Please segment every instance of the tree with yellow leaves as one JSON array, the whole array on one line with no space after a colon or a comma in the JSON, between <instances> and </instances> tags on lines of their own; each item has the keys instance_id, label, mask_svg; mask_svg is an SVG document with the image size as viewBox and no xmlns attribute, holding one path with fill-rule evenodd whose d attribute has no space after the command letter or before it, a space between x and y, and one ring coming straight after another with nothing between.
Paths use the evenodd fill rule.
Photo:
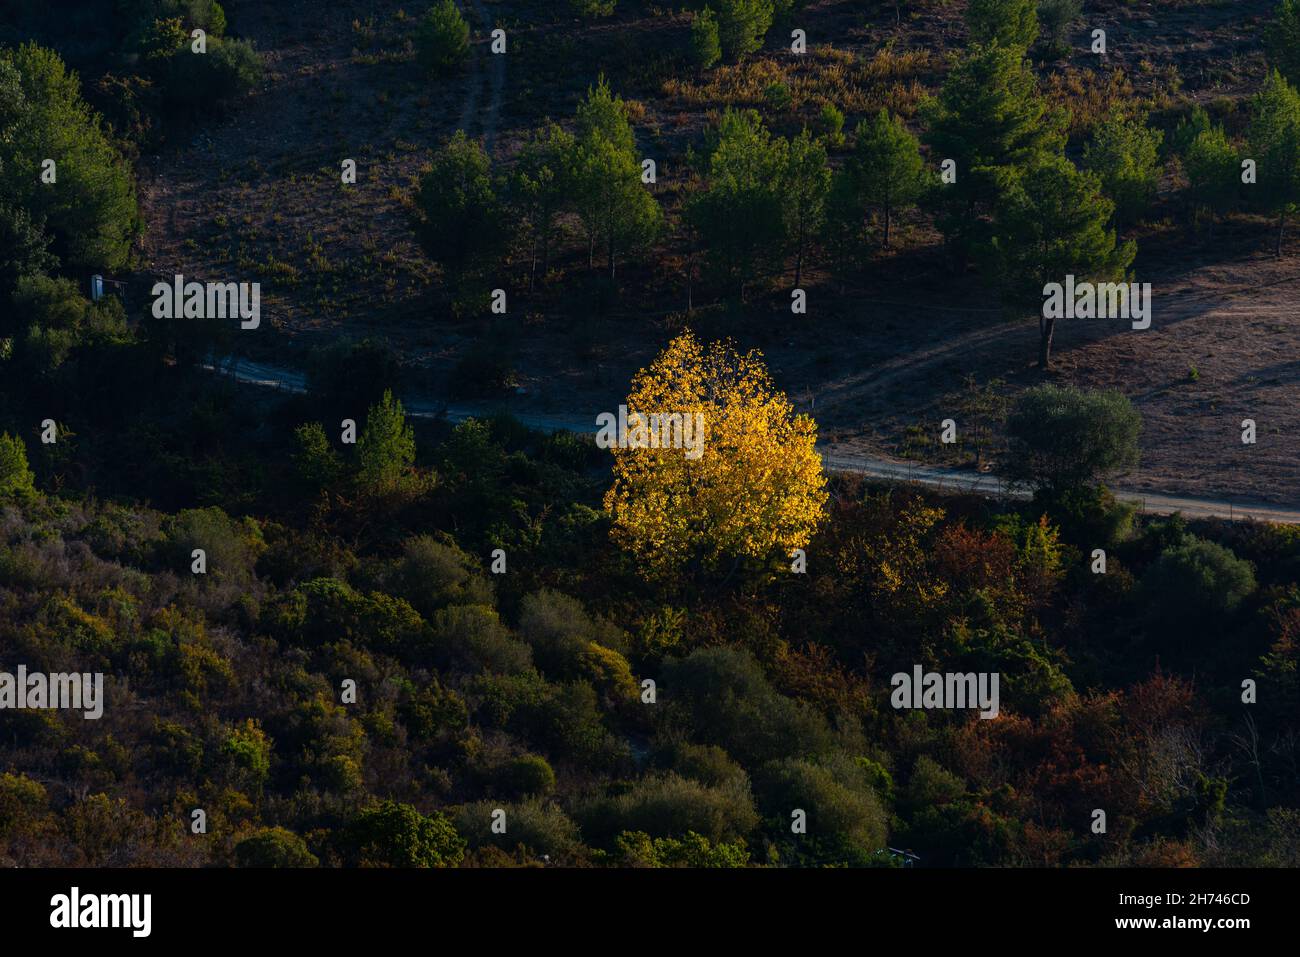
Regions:
<instances>
[{"instance_id":1,"label":"tree with yellow leaves","mask_svg":"<svg viewBox=\"0 0 1300 957\"><path fill-rule=\"evenodd\" d=\"M669 442L626 441L615 444L614 482L603 500L613 520L613 537L653 572L664 573L686 566L716 568L725 561L788 559L793 549L806 547L824 514L827 492L820 456L815 450L816 423L806 415L795 413L787 397L775 388L757 349L740 355L730 343L716 342L704 346L689 331L673 340L651 365L634 376L626 412L629 423L697 422L703 425L702 443L682 449Z\"/></svg>"}]
</instances>

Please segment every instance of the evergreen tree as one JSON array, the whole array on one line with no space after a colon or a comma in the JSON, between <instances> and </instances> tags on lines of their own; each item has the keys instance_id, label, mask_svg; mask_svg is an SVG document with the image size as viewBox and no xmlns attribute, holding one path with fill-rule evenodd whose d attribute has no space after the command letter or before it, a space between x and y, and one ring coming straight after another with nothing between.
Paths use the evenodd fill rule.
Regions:
<instances>
[{"instance_id":1,"label":"evergreen tree","mask_svg":"<svg viewBox=\"0 0 1300 957\"><path fill-rule=\"evenodd\" d=\"M548 123L543 129L536 131L521 149L509 181L510 204L525 232L529 251L529 288L533 287L539 266L544 277L548 269L550 248L556 229L558 216L568 203L573 193L572 176L567 164L574 154L574 138L555 123Z\"/></svg>"},{"instance_id":2,"label":"evergreen tree","mask_svg":"<svg viewBox=\"0 0 1300 957\"><path fill-rule=\"evenodd\" d=\"M1266 28L1264 36L1266 49L1270 64L1280 72L1293 86L1300 85L1300 0L1280 0L1273 22Z\"/></svg>"},{"instance_id":3,"label":"evergreen tree","mask_svg":"<svg viewBox=\"0 0 1300 957\"><path fill-rule=\"evenodd\" d=\"M1037 39L1039 27L1035 0L970 0L966 15L966 22L972 42L985 44L995 41L1005 47L1015 47L1025 50Z\"/></svg>"},{"instance_id":4,"label":"evergreen tree","mask_svg":"<svg viewBox=\"0 0 1300 957\"><path fill-rule=\"evenodd\" d=\"M829 191L831 178L824 144L806 129L789 144L783 182L788 236L795 249L796 260L794 286L800 289L806 248L810 238L820 229L824 216L826 199Z\"/></svg>"},{"instance_id":5,"label":"evergreen tree","mask_svg":"<svg viewBox=\"0 0 1300 957\"><path fill-rule=\"evenodd\" d=\"M1278 216L1276 255L1280 257L1286 221L1300 203L1300 97L1277 70L1272 70L1255 101L1254 116L1248 133L1253 156L1257 163L1257 190L1259 202L1265 210Z\"/></svg>"},{"instance_id":6,"label":"evergreen tree","mask_svg":"<svg viewBox=\"0 0 1300 957\"><path fill-rule=\"evenodd\" d=\"M788 160L788 144L783 138L773 138L754 110L736 111L728 109L721 119L717 143L708 162L708 186L687 200L686 218L703 238L710 270L722 283L737 290L743 302L746 281L774 270L786 243L781 184Z\"/></svg>"},{"instance_id":7,"label":"evergreen tree","mask_svg":"<svg viewBox=\"0 0 1300 957\"><path fill-rule=\"evenodd\" d=\"M706 69L717 63L721 58L721 44L718 20L711 8L706 6L694 16L691 26L690 43L692 60L699 69Z\"/></svg>"},{"instance_id":8,"label":"evergreen tree","mask_svg":"<svg viewBox=\"0 0 1300 957\"><path fill-rule=\"evenodd\" d=\"M7 433L0 433L0 497L24 498L34 494L34 476L28 467L25 445L20 437L11 436Z\"/></svg>"},{"instance_id":9,"label":"evergreen tree","mask_svg":"<svg viewBox=\"0 0 1300 957\"><path fill-rule=\"evenodd\" d=\"M1104 192L1115 202L1117 223L1128 224L1137 221L1148 209L1155 195L1160 176L1158 157L1163 132L1148 128L1144 120L1137 118L1125 119L1113 116L1099 125L1093 139L1084 150L1084 166L1099 175Z\"/></svg>"},{"instance_id":10,"label":"evergreen tree","mask_svg":"<svg viewBox=\"0 0 1300 957\"><path fill-rule=\"evenodd\" d=\"M48 250L50 239L22 207L0 204L0 307L8 313L7 302L14 292L20 279L51 270L58 264ZM0 316L0 336L8 325L7 317ZM0 170L0 179L4 171Z\"/></svg>"},{"instance_id":11,"label":"evergreen tree","mask_svg":"<svg viewBox=\"0 0 1300 957\"><path fill-rule=\"evenodd\" d=\"M28 43L19 48L0 52L0 205L21 207L52 236L52 251L68 268L115 268L124 265L137 227L136 199L129 168L102 128L98 117L82 99L77 76L68 72L56 52ZM42 181L45 159L55 160L56 186Z\"/></svg>"},{"instance_id":12,"label":"evergreen tree","mask_svg":"<svg viewBox=\"0 0 1300 957\"><path fill-rule=\"evenodd\" d=\"M1165 152L1167 156L1184 156L1192 144L1201 133L1210 129L1211 123L1208 113L1201 105L1195 105L1187 116L1180 119L1174 131L1165 144Z\"/></svg>"},{"instance_id":13,"label":"evergreen tree","mask_svg":"<svg viewBox=\"0 0 1300 957\"><path fill-rule=\"evenodd\" d=\"M416 450L414 432L406 420L401 402L395 399L391 391L385 390L381 401L369 409L365 425L357 445L359 466L359 476L362 486L371 491L391 491L398 487L402 478L414 463Z\"/></svg>"},{"instance_id":14,"label":"evergreen tree","mask_svg":"<svg viewBox=\"0 0 1300 957\"><path fill-rule=\"evenodd\" d=\"M420 20L416 31L415 42L418 62L427 71L436 75L445 75L459 68L469 54L469 27L453 0L438 0Z\"/></svg>"},{"instance_id":15,"label":"evergreen tree","mask_svg":"<svg viewBox=\"0 0 1300 957\"><path fill-rule=\"evenodd\" d=\"M925 185L924 166L917 138L907 129L901 118L891 116L882 109L874 118L859 125L856 131L854 153L849 165L862 203L878 210L883 222L883 246L890 246L891 226L894 213L913 204L921 195Z\"/></svg>"},{"instance_id":16,"label":"evergreen tree","mask_svg":"<svg viewBox=\"0 0 1300 957\"><path fill-rule=\"evenodd\" d=\"M598 241L605 247L609 278L614 279L618 256L631 248L651 241L661 225L662 214L657 202L641 182L641 169L636 152L634 135L621 98L613 95L603 75L577 110L577 135L570 157L574 204L587 234L589 267L594 264L594 251Z\"/></svg>"},{"instance_id":17,"label":"evergreen tree","mask_svg":"<svg viewBox=\"0 0 1300 957\"><path fill-rule=\"evenodd\" d=\"M422 178L415 199L415 226L418 240L428 256L443 267L452 285L457 287L495 259L505 243L502 211L492 183L489 158L480 143L469 138L459 129L436 155L430 167Z\"/></svg>"},{"instance_id":18,"label":"evergreen tree","mask_svg":"<svg viewBox=\"0 0 1300 957\"><path fill-rule=\"evenodd\" d=\"M1054 56L1062 56L1069 51L1068 38L1069 27L1081 16L1082 8L1080 0L1043 0L1039 5L1038 16L1047 39L1047 50Z\"/></svg>"},{"instance_id":19,"label":"evergreen tree","mask_svg":"<svg viewBox=\"0 0 1300 957\"><path fill-rule=\"evenodd\" d=\"M1199 134L1186 153L1185 166L1189 182L1193 221L1197 220L1201 211L1208 209L1211 217L1210 235L1212 236L1215 219L1233 209L1240 194L1240 162L1237 151L1228 140L1222 127L1216 126Z\"/></svg>"},{"instance_id":20,"label":"evergreen tree","mask_svg":"<svg viewBox=\"0 0 1300 957\"><path fill-rule=\"evenodd\" d=\"M995 218L993 238L988 250L1009 303L1025 307L1042 307L1042 290L1048 282L1063 282L1068 274L1083 282L1121 279L1137 254L1134 242L1117 244L1114 230L1107 228L1115 206L1102 193L1096 175L1078 171L1066 157L1042 157L1037 164L1017 176ZM1040 313L1039 368L1049 368L1055 320Z\"/></svg>"},{"instance_id":21,"label":"evergreen tree","mask_svg":"<svg viewBox=\"0 0 1300 957\"><path fill-rule=\"evenodd\" d=\"M729 60L736 61L761 47L765 36L773 21L774 11L773 0L718 0L719 30L722 53Z\"/></svg>"},{"instance_id":22,"label":"evergreen tree","mask_svg":"<svg viewBox=\"0 0 1300 957\"><path fill-rule=\"evenodd\" d=\"M1066 113L1048 107L1038 91L1036 78L1017 49L993 45L977 45L952 69L937 98L923 105L923 115L930 126L925 138L937 163L949 158L956 163L956 182L941 185L935 192L939 226L961 260L975 248L986 232L984 219L995 210L1019 171L1049 155L1060 154L1065 142Z\"/></svg>"}]
</instances>

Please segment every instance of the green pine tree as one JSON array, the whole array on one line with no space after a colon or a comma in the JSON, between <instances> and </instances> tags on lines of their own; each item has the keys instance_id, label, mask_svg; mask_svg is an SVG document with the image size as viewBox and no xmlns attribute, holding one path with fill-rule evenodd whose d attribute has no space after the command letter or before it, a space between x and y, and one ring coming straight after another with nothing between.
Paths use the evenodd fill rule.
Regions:
<instances>
[{"instance_id":1,"label":"green pine tree","mask_svg":"<svg viewBox=\"0 0 1300 957\"><path fill-rule=\"evenodd\" d=\"M1254 115L1249 132L1249 141L1257 167L1257 201L1265 210L1278 216L1276 255L1280 257L1287 218L1295 212L1300 200L1300 96L1277 70L1272 70L1254 103Z\"/></svg>"},{"instance_id":2,"label":"green pine tree","mask_svg":"<svg viewBox=\"0 0 1300 957\"><path fill-rule=\"evenodd\" d=\"M635 137L622 100L611 92L602 75L577 110L577 134L568 163L572 178L574 206L587 234L589 266L593 266L595 249L598 243L604 247L609 278L615 278L618 256L653 240L662 223L662 213L657 202L642 182L640 161L636 152Z\"/></svg>"},{"instance_id":3,"label":"green pine tree","mask_svg":"<svg viewBox=\"0 0 1300 957\"><path fill-rule=\"evenodd\" d=\"M359 478L362 486L371 491L392 491L399 486L403 477L414 463L416 451L414 432L406 420L401 402L394 398L391 391L386 390L380 402L369 409L365 425L358 443Z\"/></svg>"},{"instance_id":4,"label":"green pine tree","mask_svg":"<svg viewBox=\"0 0 1300 957\"><path fill-rule=\"evenodd\" d=\"M949 158L956 163L956 182L943 184L934 191L939 226L961 262L987 235L986 223L1016 177L1016 173L1051 155L1059 155L1065 145L1067 113L1049 107L1038 91L1037 80L1018 49L992 45L975 45L966 57L956 63L937 97L923 105L922 114L929 128L925 138L937 163Z\"/></svg>"},{"instance_id":5,"label":"green pine tree","mask_svg":"<svg viewBox=\"0 0 1300 957\"><path fill-rule=\"evenodd\" d=\"M782 181L786 212L787 233L796 255L794 286L800 289L806 250L810 239L820 229L824 216L826 199L830 188L831 176L824 144L805 128L799 136L790 141L787 156L787 162Z\"/></svg>"},{"instance_id":6,"label":"green pine tree","mask_svg":"<svg viewBox=\"0 0 1300 957\"><path fill-rule=\"evenodd\" d=\"M1006 301L1018 307L1041 307L1043 287L1050 282L1062 282L1072 273L1078 281L1111 281L1123 277L1136 255L1135 243L1117 243L1114 230L1108 227L1115 205L1102 194L1099 180L1094 174L1081 172L1065 157L1044 156L1029 169L1017 175L995 217L992 240L986 251L1001 281ZM1039 368L1049 368L1055 320L1040 314Z\"/></svg>"},{"instance_id":7,"label":"green pine tree","mask_svg":"<svg viewBox=\"0 0 1300 957\"><path fill-rule=\"evenodd\" d=\"M1199 134L1187 151L1184 163L1189 182L1193 221L1198 220L1202 209L1210 212L1210 235L1212 238L1215 219L1232 210L1236 204L1241 190L1241 171L1238 152L1229 141L1222 127L1216 126Z\"/></svg>"},{"instance_id":8,"label":"green pine tree","mask_svg":"<svg viewBox=\"0 0 1300 957\"><path fill-rule=\"evenodd\" d=\"M418 62L427 71L435 75L445 75L459 68L468 57L470 28L453 0L438 0L419 21L415 37L415 44Z\"/></svg>"},{"instance_id":9,"label":"green pine tree","mask_svg":"<svg viewBox=\"0 0 1300 957\"><path fill-rule=\"evenodd\" d=\"M1140 219L1154 199L1161 172L1158 158L1163 132L1148 128L1143 118L1124 118L1111 116L1099 125L1091 142L1085 147L1084 166L1099 175L1105 194L1114 201L1116 221L1121 224L1130 224Z\"/></svg>"},{"instance_id":10,"label":"green pine tree","mask_svg":"<svg viewBox=\"0 0 1300 957\"><path fill-rule=\"evenodd\" d=\"M138 229L136 197L130 169L102 127L100 117L82 100L79 82L55 52L29 43L15 49L0 51L0 205L19 206L52 237L51 251L65 266L83 269L122 267ZM47 158L55 161L53 184L42 181Z\"/></svg>"},{"instance_id":11,"label":"green pine tree","mask_svg":"<svg viewBox=\"0 0 1300 957\"><path fill-rule=\"evenodd\" d=\"M1265 46L1271 66L1277 69L1293 86L1300 85L1300 0L1280 0L1274 20L1266 29L1264 34Z\"/></svg>"},{"instance_id":12,"label":"green pine tree","mask_svg":"<svg viewBox=\"0 0 1300 957\"><path fill-rule=\"evenodd\" d=\"M906 127L901 118L891 116L882 109L872 120L859 124L855 137L854 153L849 165L863 203L878 210L883 224L883 246L890 246L892 218L896 212L915 203L924 190L926 179L918 140Z\"/></svg>"},{"instance_id":13,"label":"green pine tree","mask_svg":"<svg viewBox=\"0 0 1300 957\"><path fill-rule=\"evenodd\" d=\"M774 17L774 0L718 0L719 29L722 54L729 60L737 61L760 48Z\"/></svg>"},{"instance_id":14,"label":"green pine tree","mask_svg":"<svg viewBox=\"0 0 1300 957\"><path fill-rule=\"evenodd\" d=\"M717 142L708 161L707 186L687 199L686 219L703 239L709 271L728 288L736 289L743 302L747 282L772 272L779 263L786 241L781 182L788 163L788 142L772 135L763 125L756 111L727 110L720 121Z\"/></svg>"},{"instance_id":15,"label":"green pine tree","mask_svg":"<svg viewBox=\"0 0 1300 957\"><path fill-rule=\"evenodd\" d=\"M706 6L694 16L691 26L690 43L692 60L699 69L709 69L721 59L721 44L718 20L711 8Z\"/></svg>"},{"instance_id":16,"label":"green pine tree","mask_svg":"<svg viewBox=\"0 0 1300 957\"><path fill-rule=\"evenodd\" d=\"M551 244L557 230L559 216L570 200L573 190L572 176L568 164L574 153L575 138L556 124L551 123L535 132L520 150L509 181L510 204L528 244L529 272L529 289L533 288L539 267L543 278L548 270Z\"/></svg>"},{"instance_id":17,"label":"green pine tree","mask_svg":"<svg viewBox=\"0 0 1300 957\"><path fill-rule=\"evenodd\" d=\"M972 42L989 43L995 41L1005 47L1015 47L1025 50L1037 40L1039 29L1036 0L970 0L965 18Z\"/></svg>"},{"instance_id":18,"label":"green pine tree","mask_svg":"<svg viewBox=\"0 0 1300 957\"><path fill-rule=\"evenodd\" d=\"M489 158L480 143L469 138L459 129L444 147L440 149L422 178L415 199L415 225L417 237L426 254L442 266L452 286L457 288L495 260L503 248L505 237L502 210L492 181Z\"/></svg>"}]
</instances>

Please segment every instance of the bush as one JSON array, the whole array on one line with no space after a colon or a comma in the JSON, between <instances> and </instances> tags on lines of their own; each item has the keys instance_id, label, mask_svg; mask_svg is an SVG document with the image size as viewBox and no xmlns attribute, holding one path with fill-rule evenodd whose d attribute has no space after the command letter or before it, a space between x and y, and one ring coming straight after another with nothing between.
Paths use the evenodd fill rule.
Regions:
<instances>
[{"instance_id":1,"label":"bush","mask_svg":"<svg viewBox=\"0 0 1300 957\"><path fill-rule=\"evenodd\" d=\"M214 104L244 96L250 92L262 81L264 70L261 58L249 41L209 36L205 54L193 53L188 44L169 57L165 96L172 102L194 110L201 110Z\"/></svg>"},{"instance_id":2,"label":"bush","mask_svg":"<svg viewBox=\"0 0 1300 957\"><path fill-rule=\"evenodd\" d=\"M593 644L617 651L626 648L626 638L617 627L588 615L582 604L569 596L549 589L543 589L525 597L520 608L519 628L522 636L533 649L540 669L552 678L593 677L593 668L600 670L597 662L587 657Z\"/></svg>"},{"instance_id":3,"label":"bush","mask_svg":"<svg viewBox=\"0 0 1300 957\"><path fill-rule=\"evenodd\" d=\"M1103 487L1084 487L1055 492L1044 490L1035 495L1034 506L1046 512L1056 522L1065 540L1092 548L1112 546L1128 538L1132 531L1136 505L1118 501L1110 491Z\"/></svg>"},{"instance_id":4,"label":"bush","mask_svg":"<svg viewBox=\"0 0 1300 957\"><path fill-rule=\"evenodd\" d=\"M263 614L263 626L282 640L312 645L319 645L348 640L361 645L389 651L403 651L423 647L426 642L426 632L423 620L405 601L378 592L362 595L343 582L328 578L318 578L305 582L292 591L281 595L268 605Z\"/></svg>"},{"instance_id":5,"label":"bush","mask_svg":"<svg viewBox=\"0 0 1300 957\"><path fill-rule=\"evenodd\" d=\"M588 839L608 847L622 831L642 831L653 837L679 837L693 831L712 841L736 839L750 832L759 821L749 792L736 787L715 788L669 773L649 776L635 783L626 793L596 800L584 808L579 816Z\"/></svg>"},{"instance_id":6,"label":"bush","mask_svg":"<svg viewBox=\"0 0 1300 957\"><path fill-rule=\"evenodd\" d=\"M569 6L576 14L586 17L606 17L613 14L617 5L617 0L569 0Z\"/></svg>"},{"instance_id":7,"label":"bush","mask_svg":"<svg viewBox=\"0 0 1300 957\"><path fill-rule=\"evenodd\" d=\"M271 827L262 829L235 845L235 865L241 868L308 868L318 866L319 861L308 849L303 839L293 832L280 827Z\"/></svg>"},{"instance_id":8,"label":"bush","mask_svg":"<svg viewBox=\"0 0 1300 957\"><path fill-rule=\"evenodd\" d=\"M683 777L711 787L727 787L749 790L749 778L744 769L732 759L721 747L684 743L676 746L671 753L671 769Z\"/></svg>"},{"instance_id":9,"label":"bush","mask_svg":"<svg viewBox=\"0 0 1300 957\"><path fill-rule=\"evenodd\" d=\"M354 863L365 866L420 868L457 866L463 857L466 843L449 821L438 811L427 817L408 804L386 801L376 807L365 810L348 825L343 836L344 847Z\"/></svg>"},{"instance_id":10,"label":"bush","mask_svg":"<svg viewBox=\"0 0 1300 957\"><path fill-rule=\"evenodd\" d=\"M440 665L472 673L483 670L507 674L516 674L529 670L531 663L531 653L528 646L511 638L508 630L501 623L494 608L479 605L445 607L436 613L431 621L435 656Z\"/></svg>"},{"instance_id":11,"label":"bush","mask_svg":"<svg viewBox=\"0 0 1300 957\"><path fill-rule=\"evenodd\" d=\"M615 842L618 866L633 867L735 868L748 866L751 857L744 841L711 843L701 835L689 831L682 839L664 838L652 838L644 832L628 831L619 835Z\"/></svg>"},{"instance_id":12,"label":"bush","mask_svg":"<svg viewBox=\"0 0 1300 957\"><path fill-rule=\"evenodd\" d=\"M1006 425L1010 442L1008 475L1012 480L1060 493L1092 484L1111 474L1138 464L1138 437L1142 421L1127 398L1117 391L1085 392L1075 388L1046 384L1028 389L1018 398Z\"/></svg>"},{"instance_id":13,"label":"bush","mask_svg":"<svg viewBox=\"0 0 1300 957\"><path fill-rule=\"evenodd\" d=\"M1221 616L1233 611L1257 588L1253 567L1249 562L1238 558L1229 548L1189 536L1185 543L1165 550L1143 576L1141 588L1153 615L1169 624L1191 623Z\"/></svg>"},{"instance_id":14,"label":"bush","mask_svg":"<svg viewBox=\"0 0 1300 957\"><path fill-rule=\"evenodd\" d=\"M780 832L788 835L793 811L801 808L807 815L806 841L791 845L791 850L816 858L833 857L858 865L870 863L873 855L885 846L887 835L887 817L878 800L866 782L864 772L843 761L838 775L828 768L799 759L790 758L764 765L756 779L756 789L765 812L778 823Z\"/></svg>"},{"instance_id":15,"label":"bush","mask_svg":"<svg viewBox=\"0 0 1300 957\"><path fill-rule=\"evenodd\" d=\"M791 754L815 754L829 747L832 738L824 718L807 703L779 695L770 685L759 664L749 652L731 647L713 647L696 651L686 658L665 662L662 685L674 688L674 696L689 712L689 725L697 736L720 745L748 766Z\"/></svg>"},{"instance_id":16,"label":"bush","mask_svg":"<svg viewBox=\"0 0 1300 957\"><path fill-rule=\"evenodd\" d=\"M555 773L546 759L538 755L523 755L508 762L498 770L495 776L497 783L508 793L515 796L526 797L547 795L554 790L556 782Z\"/></svg>"},{"instance_id":17,"label":"bush","mask_svg":"<svg viewBox=\"0 0 1300 957\"><path fill-rule=\"evenodd\" d=\"M253 580L257 559L265 548L259 528L250 520L235 522L220 507L185 510L174 516L168 524L165 551L169 566L178 574L189 574L193 549L203 549L206 557L206 574L211 580L246 584Z\"/></svg>"},{"instance_id":18,"label":"bush","mask_svg":"<svg viewBox=\"0 0 1300 957\"><path fill-rule=\"evenodd\" d=\"M0 433L0 497L27 498L35 493L34 475L28 467L25 445L20 437L11 436L7 433Z\"/></svg>"},{"instance_id":19,"label":"bush","mask_svg":"<svg viewBox=\"0 0 1300 957\"><path fill-rule=\"evenodd\" d=\"M448 74L458 68L465 60L469 51L469 27L453 0L439 0L420 20L416 31L415 42L418 62L423 69L436 75Z\"/></svg>"},{"instance_id":20,"label":"bush","mask_svg":"<svg viewBox=\"0 0 1300 957\"><path fill-rule=\"evenodd\" d=\"M390 578L394 593L405 599L425 617L431 617L436 611L449 605L494 605L493 585L480 571L475 560L450 541L445 542L428 535L421 535L407 541L403 547L403 554Z\"/></svg>"},{"instance_id":21,"label":"bush","mask_svg":"<svg viewBox=\"0 0 1300 957\"><path fill-rule=\"evenodd\" d=\"M556 804L536 799L505 805L490 801L482 801L464 806L456 814L456 828L466 836L472 846L476 848L488 845L511 851L521 844L537 854L554 856L569 850L578 843L578 832L574 824ZM505 834L492 832L492 813L498 809L505 811Z\"/></svg>"}]
</instances>

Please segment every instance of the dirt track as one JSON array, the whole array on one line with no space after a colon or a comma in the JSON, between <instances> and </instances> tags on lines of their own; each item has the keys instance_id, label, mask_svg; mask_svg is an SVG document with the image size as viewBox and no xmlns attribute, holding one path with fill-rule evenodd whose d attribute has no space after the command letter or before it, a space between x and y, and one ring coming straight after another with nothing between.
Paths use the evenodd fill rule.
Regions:
<instances>
[{"instance_id":1,"label":"dirt track","mask_svg":"<svg viewBox=\"0 0 1300 957\"><path fill-rule=\"evenodd\" d=\"M900 482L912 482L935 488L999 497L1016 497L1022 493L1009 488L998 476L905 463L869 454L832 450L820 446L823 464L828 471L851 473ZM1287 524L1300 524L1300 509L1240 501L1216 500L1149 493L1121 488L1114 490L1118 498L1138 504L1144 512L1159 514L1181 513L1192 518L1216 517L1240 520L1248 519ZM454 423L472 417L485 417L501 411L511 412L524 426L543 431L568 431L580 434L595 434L595 420L570 416L520 413L503 404L450 405L426 398L406 397L403 403L409 415L419 418L443 418ZM306 392L303 373L233 358L214 370L243 383L298 393Z\"/></svg>"}]
</instances>

